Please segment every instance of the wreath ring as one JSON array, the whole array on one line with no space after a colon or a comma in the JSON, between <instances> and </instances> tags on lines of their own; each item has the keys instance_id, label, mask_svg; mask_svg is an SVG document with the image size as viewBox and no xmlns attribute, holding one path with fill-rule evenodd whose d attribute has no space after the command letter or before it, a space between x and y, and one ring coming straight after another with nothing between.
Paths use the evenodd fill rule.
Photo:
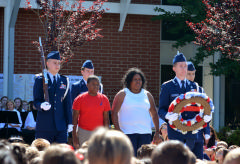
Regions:
<instances>
[{"instance_id":1,"label":"wreath ring","mask_svg":"<svg viewBox=\"0 0 240 164\"><path fill-rule=\"evenodd\" d=\"M185 134L190 131L192 131L193 134L198 132L200 130L207 126L207 123L202 118L206 115L211 115L214 109L214 107L211 99L204 94L198 93L188 92L187 94L181 95L174 100L170 105L169 108L169 112L171 112L176 113L180 115L183 108L187 106L189 104L200 104L203 110L203 116L201 117L197 116L201 119L198 119L198 121L196 121L196 117L194 118L192 118L195 119L194 125L193 123L191 126L187 125L184 125L181 121L181 119L178 119L172 122L169 122L171 128L184 134ZM188 95L188 99L185 98L186 95ZM190 94L190 98L189 96Z\"/></svg>"}]
</instances>

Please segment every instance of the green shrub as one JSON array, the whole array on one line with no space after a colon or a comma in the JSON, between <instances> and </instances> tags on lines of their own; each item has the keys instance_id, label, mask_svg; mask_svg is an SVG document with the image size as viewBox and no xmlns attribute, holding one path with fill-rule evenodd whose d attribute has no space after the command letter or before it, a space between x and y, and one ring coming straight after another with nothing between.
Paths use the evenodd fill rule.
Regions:
<instances>
[{"instance_id":1,"label":"green shrub","mask_svg":"<svg viewBox=\"0 0 240 164\"><path fill-rule=\"evenodd\" d=\"M226 141L230 147L231 144L232 145L236 145L240 146L240 132L239 128L233 129L232 129L229 127L225 127L221 129L217 135L219 139L219 140Z\"/></svg>"}]
</instances>

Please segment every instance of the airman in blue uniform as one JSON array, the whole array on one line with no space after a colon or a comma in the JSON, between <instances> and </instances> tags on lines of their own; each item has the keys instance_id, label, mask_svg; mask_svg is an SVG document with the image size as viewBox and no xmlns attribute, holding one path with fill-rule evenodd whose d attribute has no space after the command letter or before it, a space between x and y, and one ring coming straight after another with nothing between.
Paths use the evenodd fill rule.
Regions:
<instances>
[{"instance_id":1,"label":"airman in blue uniform","mask_svg":"<svg viewBox=\"0 0 240 164\"><path fill-rule=\"evenodd\" d=\"M73 84L71 90L72 101L74 101L74 100L78 95L83 93L87 91L88 91L87 84L87 79L90 75L94 75L94 68L93 64L91 60L86 60L83 64L81 70L82 76L83 74L83 79L82 79L79 81ZM103 93L103 86L100 82L100 87L99 92L102 93Z\"/></svg>"},{"instance_id":2,"label":"airman in blue uniform","mask_svg":"<svg viewBox=\"0 0 240 164\"><path fill-rule=\"evenodd\" d=\"M176 131L170 127L168 121L174 121L178 119L178 114L176 113L168 113L168 109L171 102L177 97L181 94L183 94L190 91L196 91L197 87L195 83L190 81L186 79L187 71L187 62L185 56L181 53L179 53L174 57L173 62L173 71L174 71L176 75L174 79L168 81L163 84L162 83L159 101L159 109L158 113L160 117L161 118L167 122L168 128L167 127L168 133L168 138L171 140L178 140L184 143L193 151L195 148L195 142L196 142L198 138L198 134L192 134L192 132L188 132L187 134L183 134L179 132ZM194 118L197 114L194 112L190 112L186 111L181 114L183 119L186 120Z\"/></svg>"},{"instance_id":3,"label":"airman in blue uniform","mask_svg":"<svg viewBox=\"0 0 240 164\"><path fill-rule=\"evenodd\" d=\"M48 79L48 84L49 102L46 102L44 98L43 83L43 77L40 75L36 77L33 90L34 101L34 105L38 111L36 123L36 131L35 138L42 138L46 139L51 143L55 142L60 143L67 143L67 133L68 125L72 124L72 104L69 86L69 81L67 77L58 74L60 67L60 56L58 51L53 51L47 55L47 65L48 71L47 75Z\"/></svg>"},{"instance_id":4,"label":"airman in blue uniform","mask_svg":"<svg viewBox=\"0 0 240 164\"><path fill-rule=\"evenodd\" d=\"M205 128L200 130L197 134L198 134L197 141L195 143L195 148L194 152L198 159L203 159L203 154L204 138L207 143L210 138L210 131L209 122ZM196 69L195 68L192 62L187 62L188 66L188 69L186 78L190 81L194 82L195 78ZM195 82L195 83L197 87L197 92L204 93L204 89L203 88L199 86L197 82Z\"/></svg>"}]
</instances>

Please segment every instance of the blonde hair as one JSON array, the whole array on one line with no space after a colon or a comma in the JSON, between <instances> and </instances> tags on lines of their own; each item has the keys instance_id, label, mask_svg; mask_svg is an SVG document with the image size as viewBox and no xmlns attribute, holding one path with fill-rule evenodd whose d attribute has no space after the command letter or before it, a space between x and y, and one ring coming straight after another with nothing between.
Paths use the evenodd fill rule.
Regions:
<instances>
[{"instance_id":1,"label":"blonde hair","mask_svg":"<svg viewBox=\"0 0 240 164\"><path fill-rule=\"evenodd\" d=\"M224 160L224 163L222 164L235 164L240 163L240 148L236 148L236 149L230 151L226 156Z\"/></svg>"},{"instance_id":2,"label":"blonde hair","mask_svg":"<svg viewBox=\"0 0 240 164\"><path fill-rule=\"evenodd\" d=\"M12 100L8 100L6 104L6 110L9 110L8 105L8 103L12 103L13 105L13 110L15 107L15 102Z\"/></svg>"},{"instance_id":3,"label":"blonde hair","mask_svg":"<svg viewBox=\"0 0 240 164\"><path fill-rule=\"evenodd\" d=\"M39 139L35 139L32 143L31 146L34 147L35 147L40 151L42 151L49 147L50 147L50 142L48 140L41 138L37 138Z\"/></svg>"},{"instance_id":4,"label":"blonde hair","mask_svg":"<svg viewBox=\"0 0 240 164\"><path fill-rule=\"evenodd\" d=\"M131 142L126 135L119 131L113 130L108 130L104 128L98 128L89 140L88 155L89 164L127 164L131 163L131 159L133 155L133 150Z\"/></svg>"}]
</instances>

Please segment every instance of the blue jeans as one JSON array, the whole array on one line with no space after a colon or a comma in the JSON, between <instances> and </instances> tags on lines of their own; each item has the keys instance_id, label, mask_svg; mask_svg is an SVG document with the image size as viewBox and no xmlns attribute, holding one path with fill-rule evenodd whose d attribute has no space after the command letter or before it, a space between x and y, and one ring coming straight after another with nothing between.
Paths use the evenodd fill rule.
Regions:
<instances>
[{"instance_id":1,"label":"blue jeans","mask_svg":"<svg viewBox=\"0 0 240 164\"><path fill-rule=\"evenodd\" d=\"M127 134L127 135L131 141L133 146L134 151L134 155L137 156L137 152L138 148L142 147L140 146L146 144L150 144L151 142L151 134Z\"/></svg>"}]
</instances>

